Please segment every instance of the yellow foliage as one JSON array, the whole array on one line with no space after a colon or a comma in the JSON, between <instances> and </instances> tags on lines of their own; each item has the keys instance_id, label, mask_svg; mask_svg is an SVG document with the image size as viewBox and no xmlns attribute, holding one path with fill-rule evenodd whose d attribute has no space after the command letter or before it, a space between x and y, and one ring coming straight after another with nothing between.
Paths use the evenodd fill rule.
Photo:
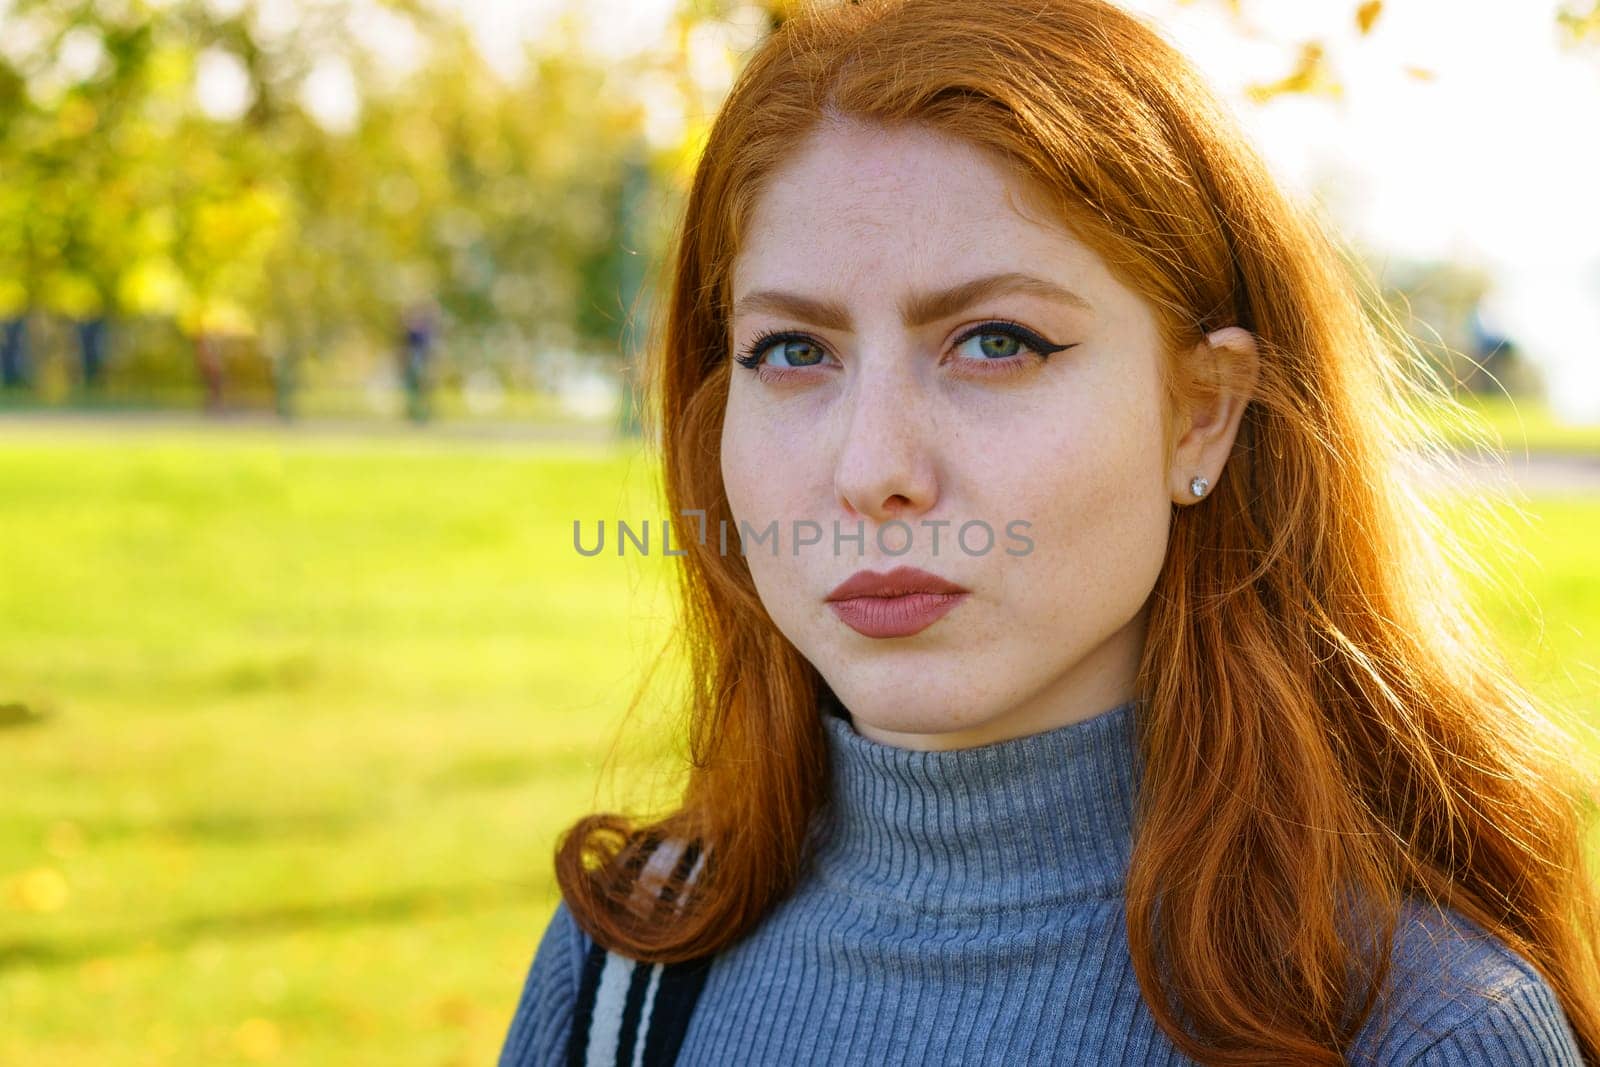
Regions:
<instances>
[{"instance_id":1,"label":"yellow foliage","mask_svg":"<svg viewBox=\"0 0 1600 1067\"><path fill-rule=\"evenodd\" d=\"M66 317L80 319L93 316L103 310L101 297L91 280L81 273L63 269L45 276L42 287L43 301L46 307Z\"/></svg>"},{"instance_id":2,"label":"yellow foliage","mask_svg":"<svg viewBox=\"0 0 1600 1067\"><path fill-rule=\"evenodd\" d=\"M98 124L99 114L93 104L82 96L74 95L67 98L61 105L57 114L57 125L59 133L65 138L74 139L90 133Z\"/></svg>"},{"instance_id":3,"label":"yellow foliage","mask_svg":"<svg viewBox=\"0 0 1600 1067\"><path fill-rule=\"evenodd\" d=\"M1356 20L1358 28L1361 34L1365 35L1370 33L1383 8L1382 0L1368 0L1361 4L1356 13Z\"/></svg>"},{"instance_id":4,"label":"yellow foliage","mask_svg":"<svg viewBox=\"0 0 1600 1067\"><path fill-rule=\"evenodd\" d=\"M254 336L256 332L255 321L248 311L236 301L219 297L204 299L188 299L178 316L180 330L185 334L192 337L203 333L221 335Z\"/></svg>"},{"instance_id":5,"label":"yellow foliage","mask_svg":"<svg viewBox=\"0 0 1600 1067\"><path fill-rule=\"evenodd\" d=\"M1569 41L1578 42L1590 38L1600 37L1600 0L1590 4L1586 12L1576 5L1557 12L1557 20Z\"/></svg>"},{"instance_id":6,"label":"yellow foliage","mask_svg":"<svg viewBox=\"0 0 1600 1067\"><path fill-rule=\"evenodd\" d=\"M1343 87L1335 76L1326 57L1324 46L1318 40L1303 42L1294 67L1289 74L1274 83L1249 85L1245 91L1253 102L1261 103L1279 95L1294 93L1329 96L1336 98L1343 96Z\"/></svg>"},{"instance_id":7,"label":"yellow foliage","mask_svg":"<svg viewBox=\"0 0 1600 1067\"><path fill-rule=\"evenodd\" d=\"M28 304L28 294L26 286L16 278L0 277L0 317L12 317L24 311Z\"/></svg>"},{"instance_id":8,"label":"yellow foliage","mask_svg":"<svg viewBox=\"0 0 1600 1067\"><path fill-rule=\"evenodd\" d=\"M188 297L188 288L181 273L172 261L163 256L153 256L141 260L131 265L119 281L118 299L124 309L134 315L175 315Z\"/></svg>"}]
</instances>

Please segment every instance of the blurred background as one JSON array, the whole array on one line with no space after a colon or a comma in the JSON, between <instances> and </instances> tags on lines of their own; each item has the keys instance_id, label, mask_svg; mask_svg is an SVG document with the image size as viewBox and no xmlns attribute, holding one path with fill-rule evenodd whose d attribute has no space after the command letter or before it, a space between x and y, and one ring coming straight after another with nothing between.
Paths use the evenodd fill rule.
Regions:
<instances>
[{"instance_id":1,"label":"blurred background","mask_svg":"<svg viewBox=\"0 0 1600 1067\"><path fill-rule=\"evenodd\" d=\"M749 50L787 16L780 0L0 0L0 784L0 1064L492 1063L556 894L549 863L555 835L583 811L670 796L658 749L611 750L612 735L671 627L661 555L587 558L572 550L572 521L663 519L631 397L663 248L710 120ZM1498 437L1499 452L1464 454L1466 481L1439 487L1491 564L1474 581L1520 672L1551 700L1600 716L1593 638L1600 626L1600 186L1600 6L1593 0L1462 6L1439 0L1126 0L1165 29L1224 93L1288 186L1321 204L1351 239L1434 367ZM1469 517L1488 498L1501 525ZM628 771L601 791L603 764Z\"/></svg>"}]
</instances>

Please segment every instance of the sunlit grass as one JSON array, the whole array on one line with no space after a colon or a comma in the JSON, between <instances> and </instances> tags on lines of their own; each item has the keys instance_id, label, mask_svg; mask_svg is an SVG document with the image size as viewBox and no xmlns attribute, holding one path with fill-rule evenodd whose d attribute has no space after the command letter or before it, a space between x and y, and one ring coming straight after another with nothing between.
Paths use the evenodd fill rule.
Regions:
<instances>
[{"instance_id":1,"label":"sunlit grass","mask_svg":"<svg viewBox=\"0 0 1600 1067\"><path fill-rule=\"evenodd\" d=\"M268 1063L423 1064L492 1062L534 946L555 901L549 857L556 832L591 805L602 748L668 620L659 559L582 558L571 548L572 519L659 519L647 463L631 449L160 431L8 433L0 423L0 620L0 779L7 789L0 838L0 1064ZM1546 691L1593 706L1600 685L1578 665L1600 623L1600 568L1587 552L1600 521L1600 496L1536 500L1530 542L1539 564L1521 572L1543 621L1508 603L1494 611L1518 662Z\"/></svg>"},{"instance_id":2,"label":"sunlit grass","mask_svg":"<svg viewBox=\"0 0 1600 1067\"><path fill-rule=\"evenodd\" d=\"M553 895L549 856L556 830L588 806L603 741L665 625L653 560L579 557L570 547L572 518L654 517L647 469L628 451L306 440L280 446L272 436L151 433L49 440L34 433L0 437L0 616L6 624L0 654L0 773L7 796L0 827L0 1063L100 1064L201 1063L277 1060L299 1064L398 1063L490 1063Z\"/></svg>"},{"instance_id":3,"label":"sunlit grass","mask_svg":"<svg viewBox=\"0 0 1600 1067\"><path fill-rule=\"evenodd\" d=\"M1489 431L1494 444L1510 456L1519 458L1528 453L1549 452L1600 454L1600 423L1583 424L1564 421L1553 412L1548 405L1534 398L1517 398L1496 394L1479 396L1462 395L1462 404L1480 416ZM1448 438L1458 442L1461 437L1460 429L1452 420L1442 420Z\"/></svg>"}]
</instances>

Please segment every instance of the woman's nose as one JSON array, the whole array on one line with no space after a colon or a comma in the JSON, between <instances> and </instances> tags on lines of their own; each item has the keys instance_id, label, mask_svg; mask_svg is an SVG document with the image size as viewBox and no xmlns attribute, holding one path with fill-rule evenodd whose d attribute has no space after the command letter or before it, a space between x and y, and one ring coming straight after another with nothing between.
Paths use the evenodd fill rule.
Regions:
<instances>
[{"instance_id":1,"label":"woman's nose","mask_svg":"<svg viewBox=\"0 0 1600 1067\"><path fill-rule=\"evenodd\" d=\"M918 383L906 368L881 366L863 370L853 381L837 426L835 472L836 496L847 515L882 522L927 512L937 499L937 479L931 411Z\"/></svg>"}]
</instances>

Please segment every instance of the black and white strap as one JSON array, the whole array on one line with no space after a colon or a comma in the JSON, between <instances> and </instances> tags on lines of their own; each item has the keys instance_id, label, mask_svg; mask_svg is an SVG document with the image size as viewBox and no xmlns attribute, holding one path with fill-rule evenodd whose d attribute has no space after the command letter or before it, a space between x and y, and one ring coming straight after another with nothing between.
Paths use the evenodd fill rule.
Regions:
<instances>
[{"instance_id":1,"label":"black and white strap","mask_svg":"<svg viewBox=\"0 0 1600 1067\"><path fill-rule=\"evenodd\" d=\"M585 957L567 1056L568 1067L663 1067L673 1064L684 1038L692 1011L706 980L713 957L663 964L635 960L591 942ZM669 904L675 899L675 886L692 884L700 872L703 858L698 842L676 842L653 846L647 867L660 873L669 867L676 867L659 892L661 901Z\"/></svg>"}]
</instances>

